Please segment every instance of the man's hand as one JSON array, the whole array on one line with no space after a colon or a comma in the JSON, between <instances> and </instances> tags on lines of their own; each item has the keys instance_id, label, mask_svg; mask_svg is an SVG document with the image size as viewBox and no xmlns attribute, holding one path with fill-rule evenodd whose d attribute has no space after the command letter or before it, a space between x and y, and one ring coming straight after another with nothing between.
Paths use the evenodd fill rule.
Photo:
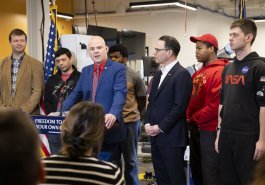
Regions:
<instances>
[{"instance_id":1,"label":"man's hand","mask_svg":"<svg viewBox=\"0 0 265 185\"><path fill-rule=\"evenodd\" d=\"M155 136L159 134L161 133L159 132L161 132L159 127L157 126L159 125L155 125L151 126L148 122L146 125L145 123L145 130L148 136Z\"/></svg>"},{"instance_id":2,"label":"man's hand","mask_svg":"<svg viewBox=\"0 0 265 185\"><path fill-rule=\"evenodd\" d=\"M110 129L113 125L117 119L116 119L115 115L111 114L106 114L105 117L105 125L107 129Z\"/></svg>"},{"instance_id":3,"label":"man's hand","mask_svg":"<svg viewBox=\"0 0 265 185\"><path fill-rule=\"evenodd\" d=\"M215 150L218 154L219 153L218 142L219 144L219 139L220 131L217 131L217 133L215 143Z\"/></svg>"},{"instance_id":4,"label":"man's hand","mask_svg":"<svg viewBox=\"0 0 265 185\"><path fill-rule=\"evenodd\" d=\"M152 133L152 128L150 124L151 123L147 123L146 125L145 123L145 131L148 136L150 136Z\"/></svg>"},{"instance_id":5,"label":"man's hand","mask_svg":"<svg viewBox=\"0 0 265 185\"><path fill-rule=\"evenodd\" d=\"M154 125L152 126L153 130L153 134L150 136L155 136L160 134L161 132L160 127L159 129L158 125Z\"/></svg>"},{"instance_id":6,"label":"man's hand","mask_svg":"<svg viewBox=\"0 0 265 185\"><path fill-rule=\"evenodd\" d=\"M265 143L262 141L258 140L256 143L256 147L255 152L253 158L253 160L259 160L264 153L265 151Z\"/></svg>"},{"instance_id":7,"label":"man's hand","mask_svg":"<svg viewBox=\"0 0 265 185\"><path fill-rule=\"evenodd\" d=\"M47 115L48 116L59 116L60 114L60 112L52 112Z\"/></svg>"},{"instance_id":8,"label":"man's hand","mask_svg":"<svg viewBox=\"0 0 265 185\"><path fill-rule=\"evenodd\" d=\"M64 116L64 117L68 116L69 112L70 111L67 111L63 112L62 116Z\"/></svg>"}]
</instances>

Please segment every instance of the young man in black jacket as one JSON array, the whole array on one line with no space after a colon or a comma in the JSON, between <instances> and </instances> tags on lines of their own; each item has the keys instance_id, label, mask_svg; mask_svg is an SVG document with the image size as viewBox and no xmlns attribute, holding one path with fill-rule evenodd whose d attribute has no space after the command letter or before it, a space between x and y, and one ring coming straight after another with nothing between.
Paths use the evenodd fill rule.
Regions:
<instances>
[{"instance_id":1,"label":"young man in black jacket","mask_svg":"<svg viewBox=\"0 0 265 185\"><path fill-rule=\"evenodd\" d=\"M79 78L80 74L80 73L73 64L73 58L71 52L66 48L59 48L55 54L55 64L59 69L57 73L49 78L45 86L44 103L45 110L47 115L52 113L55 112L61 112L63 100L69 95L74 88ZM51 155L59 152L60 146L60 137L57 135L49 135L48 138L50 146L51 151Z\"/></svg>"},{"instance_id":2,"label":"young man in black jacket","mask_svg":"<svg viewBox=\"0 0 265 185\"><path fill-rule=\"evenodd\" d=\"M220 104L219 108L220 112L220 116L216 142L215 143L216 150L220 155L220 161L222 181L221 184L226 185L238 185L249 184L255 163L265 153L265 63L264 58L259 57L257 53L251 51L251 46L255 39L257 32L257 28L253 20L243 19L234 21L230 28L230 40L231 49L237 54L234 62L224 68L222 80L222 87L220 95Z\"/></svg>"}]
</instances>

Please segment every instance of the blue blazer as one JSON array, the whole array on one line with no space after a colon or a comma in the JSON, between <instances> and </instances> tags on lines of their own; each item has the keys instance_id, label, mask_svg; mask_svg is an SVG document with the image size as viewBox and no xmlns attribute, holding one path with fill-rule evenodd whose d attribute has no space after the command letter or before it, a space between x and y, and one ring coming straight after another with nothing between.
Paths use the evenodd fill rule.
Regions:
<instances>
[{"instance_id":1,"label":"blue blazer","mask_svg":"<svg viewBox=\"0 0 265 185\"><path fill-rule=\"evenodd\" d=\"M146 115L145 123L150 123L151 125L158 124L159 128L164 132L154 137L150 137L151 144L154 143L158 146L177 147L185 147L188 143L188 138L186 118L186 109L188 105L191 94L192 88L192 80L189 72L178 63L176 63L168 73L159 88L158 87L160 80L161 75L161 71L158 71L155 75L153 79L151 90L149 97L149 102Z\"/></svg>"},{"instance_id":2,"label":"blue blazer","mask_svg":"<svg viewBox=\"0 0 265 185\"><path fill-rule=\"evenodd\" d=\"M116 143L121 141L125 138L127 131L126 127L123 122L122 113L123 107L125 103L127 92L126 70L125 65L114 62L108 59L102 72L98 84L95 97L95 102L102 105L106 114L109 113L115 115L120 126L119 127L111 128L110 130L106 130L104 140L105 143ZM77 84L73 91L63 103L63 110L68 111L73 105L79 101L92 101L93 74L93 65L90 65L83 68L81 75Z\"/></svg>"}]
</instances>

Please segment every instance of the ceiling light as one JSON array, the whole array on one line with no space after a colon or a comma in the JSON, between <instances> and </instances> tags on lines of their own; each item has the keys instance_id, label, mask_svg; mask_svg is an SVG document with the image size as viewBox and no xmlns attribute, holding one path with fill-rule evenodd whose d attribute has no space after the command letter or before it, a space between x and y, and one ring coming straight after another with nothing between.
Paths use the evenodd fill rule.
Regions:
<instances>
[{"instance_id":1,"label":"ceiling light","mask_svg":"<svg viewBox=\"0 0 265 185\"><path fill-rule=\"evenodd\" d=\"M257 23L261 22L265 22L265 19L260 19L262 20L255 20L253 21Z\"/></svg>"},{"instance_id":2,"label":"ceiling light","mask_svg":"<svg viewBox=\"0 0 265 185\"><path fill-rule=\"evenodd\" d=\"M257 17L252 17L253 21L257 23L264 22L265 22L265 17L264 16L261 16Z\"/></svg>"},{"instance_id":3,"label":"ceiling light","mask_svg":"<svg viewBox=\"0 0 265 185\"><path fill-rule=\"evenodd\" d=\"M60 13L58 11L57 16L58 17L68 19L73 19L73 15L70 14Z\"/></svg>"},{"instance_id":4,"label":"ceiling light","mask_svg":"<svg viewBox=\"0 0 265 185\"><path fill-rule=\"evenodd\" d=\"M63 13L57 12L57 17L71 20L71 18L72 20L74 16L71 14ZM51 15L51 14L50 13L50 15Z\"/></svg>"},{"instance_id":5,"label":"ceiling light","mask_svg":"<svg viewBox=\"0 0 265 185\"><path fill-rule=\"evenodd\" d=\"M197 9L197 8L187 4L187 5L177 2L176 5L177 6L184 8L186 8L190 10L196 11Z\"/></svg>"},{"instance_id":6,"label":"ceiling light","mask_svg":"<svg viewBox=\"0 0 265 185\"><path fill-rule=\"evenodd\" d=\"M183 8L187 8L187 9L195 11L197 10L195 6L189 4L185 5L185 4L178 1L147 1L145 2L140 2L130 3L130 7L133 8L141 8L152 7L169 6L178 6Z\"/></svg>"}]
</instances>

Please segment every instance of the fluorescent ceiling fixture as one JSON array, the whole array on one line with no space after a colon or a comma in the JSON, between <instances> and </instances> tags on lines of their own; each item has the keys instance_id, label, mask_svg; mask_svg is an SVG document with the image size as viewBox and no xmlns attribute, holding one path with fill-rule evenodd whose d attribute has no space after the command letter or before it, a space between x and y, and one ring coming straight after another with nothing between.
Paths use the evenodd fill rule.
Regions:
<instances>
[{"instance_id":1,"label":"fluorescent ceiling fixture","mask_svg":"<svg viewBox=\"0 0 265 185\"><path fill-rule=\"evenodd\" d=\"M257 23L264 22L265 22L265 16L255 16L257 17L252 17L252 20Z\"/></svg>"},{"instance_id":2,"label":"fluorescent ceiling fixture","mask_svg":"<svg viewBox=\"0 0 265 185\"><path fill-rule=\"evenodd\" d=\"M57 16L57 17L71 20L72 18L73 20L73 15L70 14L60 13L58 11ZM50 14L51 16L51 13Z\"/></svg>"},{"instance_id":3,"label":"fluorescent ceiling fixture","mask_svg":"<svg viewBox=\"0 0 265 185\"><path fill-rule=\"evenodd\" d=\"M73 16L72 15L68 15L60 14L58 12L57 17L68 19L73 19Z\"/></svg>"},{"instance_id":4,"label":"fluorescent ceiling fixture","mask_svg":"<svg viewBox=\"0 0 265 185\"><path fill-rule=\"evenodd\" d=\"M186 5L179 2L161 1L149 1L145 2L142 2L130 3L130 7L133 8L138 8L153 7L168 6L173 5L178 6L184 8L186 8L190 10L196 11L197 9L194 7L190 5Z\"/></svg>"},{"instance_id":5,"label":"fluorescent ceiling fixture","mask_svg":"<svg viewBox=\"0 0 265 185\"><path fill-rule=\"evenodd\" d=\"M263 22L265 22L265 19L255 20L254 18L254 22L258 23Z\"/></svg>"},{"instance_id":6,"label":"fluorescent ceiling fixture","mask_svg":"<svg viewBox=\"0 0 265 185\"><path fill-rule=\"evenodd\" d=\"M156 7L163 6L176 5L176 3L172 3L174 2L170 3L164 3L150 4L135 5L131 5L131 8L136 8L151 7Z\"/></svg>"},{"instance_id":7,"label":"fluorescent ceiling fixture","mask_svg":"<svg viewBox=\"0 0 265 185\"><path fill-rule=\"evenodd\" d=\"M184 8L186 8L190 10L196 11L198 9L196 8L195 8L189 5L182 4L178 2L177 1L176 6L178 6Z\"/></svg>"}]
</instances>

